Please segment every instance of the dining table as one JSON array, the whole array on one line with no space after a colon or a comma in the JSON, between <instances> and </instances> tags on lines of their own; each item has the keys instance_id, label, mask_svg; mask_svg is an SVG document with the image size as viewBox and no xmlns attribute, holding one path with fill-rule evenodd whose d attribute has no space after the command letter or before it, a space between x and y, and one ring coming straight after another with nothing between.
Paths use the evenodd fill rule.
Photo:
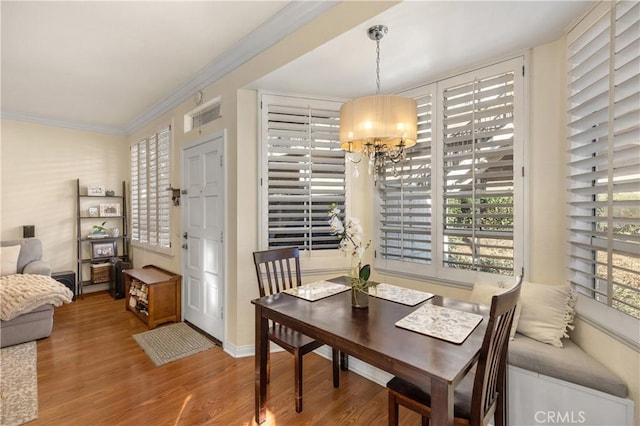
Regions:
<instances>
[{"instance_id":1,"label":"dining table","mask_svg":"<svg viewBox=\"0 0 640 426\"><path fill-rule=\"evenodd\" d=\"M454 389L469 371L477 360L485 332L489 311L487 306L469 303L451 298L436 295L421 303L412 306L369 295L369 307L365 309L352 307L351 289L333 295L312 301L284 292L252 300L255 310L255 420L259 424L266 420L267 389L267 352L269 347L268 332L270 321L289 327L344 353L418 386L431 386L431 420L434 425L453 425ZM482 316L482 320L461 343L455 343L400 327L395 324L426 304L430 304ZM348 277L336 277L330 282L348 285Z\"/></svg>"}]
</instances>

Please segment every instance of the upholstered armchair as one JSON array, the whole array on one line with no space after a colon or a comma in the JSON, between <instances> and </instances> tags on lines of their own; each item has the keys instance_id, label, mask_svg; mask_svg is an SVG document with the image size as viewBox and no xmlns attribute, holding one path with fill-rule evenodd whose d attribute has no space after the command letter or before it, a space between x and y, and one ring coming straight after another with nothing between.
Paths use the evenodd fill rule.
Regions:
<instances>
[{"instance_id":1,"label":"upholstered armchair","mask_svg":"<svg viewBox=\"0 0 640 426\"><path fill-rule=\"evenodd\" d=\"M17 258L17 266L16 271L17 273L28 274L51 275L51 267L47 262L42 260L42 244L40 240L35 238L28 238L26 239L12 240L0 242L0 247L5 247L20 246L19 254Z\"/></svg>"}]
</instances>

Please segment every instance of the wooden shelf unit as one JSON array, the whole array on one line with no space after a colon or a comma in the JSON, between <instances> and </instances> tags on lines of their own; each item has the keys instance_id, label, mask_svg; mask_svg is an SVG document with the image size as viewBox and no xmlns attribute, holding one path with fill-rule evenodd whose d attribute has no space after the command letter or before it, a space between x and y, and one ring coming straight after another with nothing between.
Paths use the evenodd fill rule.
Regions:
<instances>
[{"instance_id":1,"label":"wooden shelf unit","mask_svg":"<svg viewBox=\"0 0 640 426\"><path fill-rule=\"evenodd\" d=\"M158 325L167 322L181 322L181 276L152 265L148 265L138 269L130 269L123 271L125 284L125 309L131 312L145 323L151 330ZM146 287L147 300L131 292L132 287L137 286L137 282Z\"/></svg>"}]
</instances>

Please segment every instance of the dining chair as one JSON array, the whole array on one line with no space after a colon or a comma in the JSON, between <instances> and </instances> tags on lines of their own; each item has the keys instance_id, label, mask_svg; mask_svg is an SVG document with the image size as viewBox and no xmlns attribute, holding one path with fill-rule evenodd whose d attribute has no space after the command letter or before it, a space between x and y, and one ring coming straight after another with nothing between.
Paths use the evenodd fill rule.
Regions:
<instances>
[{"instance_id":1,"label":"dining chair","mask_svg":"<svg viewBox=\"0 0 640 426\"><path fill-rule=\"evenodd\" d=\"M495 413L495 426L505 425L506 407L506 361L510 330L516 306L519 298L522 276L519 276L515 286L503 293L493 296L490 309L489 319L477 363L463 379L454 390L454 423L462 425L486 425ZM402 379L395 377L387 383L388 397L388 425L398 425L398 408L400 404L422 415L422 425L429 425L431 396L429 387L422 388Z\"/></svg>"},{"instance_id":2,"label":"dining chair","mask_svg":"<svg viewBox=\"0 0 640 426\"><path fill-rule=\"evenodd\" d=\"M281 248L254 252L253 254L259 289L260 297L271 295L301 285L301 277L299 255L299 250L296 246L292 248ZM303 356L308 353L322 346L322 343L289 328L273 322L268 331L268 339L294 355L295 398L296 412L302 412L303 374ZM339 364L340 354L338 350L332 348L333 378L333 387L339 387ZM267 351L267 384L270 379L270 359L269 351Z\"/></svg>"}]
</instances>

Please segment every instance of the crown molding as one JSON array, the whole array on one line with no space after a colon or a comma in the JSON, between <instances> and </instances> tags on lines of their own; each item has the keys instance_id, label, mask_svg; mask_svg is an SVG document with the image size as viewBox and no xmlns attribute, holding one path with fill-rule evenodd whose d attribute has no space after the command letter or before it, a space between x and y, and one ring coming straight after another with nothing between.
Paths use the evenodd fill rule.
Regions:
<instances>
[{"instance_id":1,"label":"crown molding","mask_svg":"<svg viewBox=\"0 0 640 426\"><path fill-rule=\"evenodd\" d=\"M189 98L195 93L221 78L258 54L336 5L339 1L292 1L259 27L211 62L196 74L193 79L179 87L170 95L130 122L126 127L126 133L131 134L158 118Z\"/></svg>"},{"instance_id":2,"label":"crown molding","mask_svg":"<svg viewBox=\"0 0 640 426\"><path fill-rule=\"evenodd\" d=\"M0 114L0 118L3 119L14 120L50 126L67 128L75 130L109 134L120 136L128 136L127 129L76 122L60 120L34 115L16 112L6 111L2 111Z\"/></svg>"}]
</instances>

